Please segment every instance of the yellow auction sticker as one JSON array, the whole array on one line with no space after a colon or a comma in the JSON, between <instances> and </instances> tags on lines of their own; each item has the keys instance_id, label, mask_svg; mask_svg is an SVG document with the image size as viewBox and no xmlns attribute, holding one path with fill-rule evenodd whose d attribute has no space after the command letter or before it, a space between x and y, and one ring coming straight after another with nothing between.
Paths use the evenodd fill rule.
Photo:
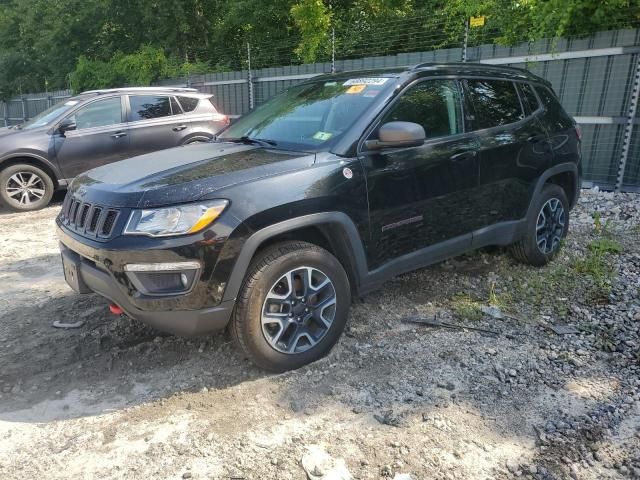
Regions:
<instances>
[{"instance_id":1,"label":"yellow auction sticker","mask_svg":"<svg viewBox=\"0 0 640 480\"><path fill-rule=\"evenodd\" d=\"M368 85L352 85L347 89L345 93L350 94L358 94L362 92L367 86Z\"/></svg>"},{"instance_id":2,"label":"yellow auction sticker","mask_svg":"<svg viewBox=\"0 0 640 480\"><path fill-rule=\"evenodd\" d=\"M486 17L484 16L480 16L478 17L470 17L470 27L480 27L485 25Z\"/></svg>"}]
</instances>

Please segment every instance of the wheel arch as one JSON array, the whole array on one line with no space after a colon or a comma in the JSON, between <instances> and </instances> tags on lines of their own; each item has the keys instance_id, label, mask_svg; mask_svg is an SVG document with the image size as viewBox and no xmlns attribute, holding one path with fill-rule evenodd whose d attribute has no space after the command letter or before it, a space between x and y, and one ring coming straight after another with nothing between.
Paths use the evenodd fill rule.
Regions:
<instances>
[{"instance_id":1,"label":"wheel arch","mask_svg":"<svg viewBox=\"0 0 640 480\"><path fill-rule=\"evenodd\" d=\"M356 227L352 220L343 212L325 212L307 215L283 221L264 228L254 233L247 239L238 255L223 296L223 301L233 300L237 297L247 270L254 256L265 248L281 241L293 240L304 241L317 245L327 250L336 257L344 267L350 282L352 293L357 293L368 272L364 248Z\"/></svg>"},{"instance_id":2,"label":"wheel arch","mask_svg":"<svg viewBox=\"0 0 640 480\"><path fill-rule=\"evenodd\" d=\"M545 185L549 183L558 184L565 192L571 208L575 205L579 196L580 185L578 185L579 177L578 166L574 163L563 163L554 166L548 169L538 178L531 196L527 213L527 219L531 215L535 198L539 195Z\"/></svg>"},{"instance_id":3,"label":"wheel arch","mask_svg":"<svg viewBox=\"0 0 640 480\"><path fill-rule=\"evenodd\" d=\"M62 184L58 169L49 161L42 157L28 154L21 154L3 158L0 162L0 172L8 167L19 164L28 164L39 168L49 175L54 185L54 189L58 189Z\"/></svg>"}]
</instances>

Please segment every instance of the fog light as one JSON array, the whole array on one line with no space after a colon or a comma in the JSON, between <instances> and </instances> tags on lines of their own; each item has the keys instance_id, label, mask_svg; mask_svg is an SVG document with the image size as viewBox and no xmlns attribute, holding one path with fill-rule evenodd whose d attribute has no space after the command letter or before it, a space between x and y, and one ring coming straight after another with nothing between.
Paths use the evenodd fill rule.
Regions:
<instances>
[{"instance_id":1,"label":"fog light","mask_svg":"<svg viewBox=\"0 0 640 480\"><path fill-rule=\"evenodd\" d=\"M189 292L194 286L200 270L200 262L175 262L169 263L127 264L124 269L129 279L136 289L144 295L157 296L177 295Z\"/></svg>"}]
</instances>

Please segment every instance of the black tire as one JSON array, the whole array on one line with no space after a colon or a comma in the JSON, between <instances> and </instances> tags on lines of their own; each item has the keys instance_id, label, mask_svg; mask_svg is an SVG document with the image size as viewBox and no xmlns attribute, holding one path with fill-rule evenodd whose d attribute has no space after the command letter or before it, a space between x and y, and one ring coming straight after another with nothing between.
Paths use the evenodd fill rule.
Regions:
<instances>
[{"instance_id":1,"label":"black tire","mask_svg":"<svg viewBox=\"0 0 640 480\"><path fill-rule=\"evenodd\" d=\"M523 263L535 266L543 266L550 262L557 254L561 245L561 240L566 237L569 227L569 204L565 192L560 186L553 184L546 184L539 195L532 202L531 214L527 220L526 234L520 240L511 246L511 252L514 258ZM553 205L557 200L562 207L564 221L562 225L557 222L549 226L550 233L547 237L553 237L553 241L544 240L543 246L539 247L539 241L538 230L541 211L549 205ZM545 218L550 216L545 214Z\"/></svg>"},{"instance_id":2,"label":"black tire","mask_svg":"<svg viewBox=\"0 0 640 480\"><path fill-rule=\"evenodd\" d=\"M5 206L11 210L21 212L38 210L43 208L49 204L54 192L54 184L52 178L43 170L35 166L27 164L14 164L0 171L0 199ZM22 190L26 185L27 181L31 182L29 190ZM27 180L21 184L20 179Z\"/></svg>"},{"instance_id":3,"label":"black tire","mask_svg":"<svg viewBox=\"0 0 640 480\"><path fill-rule=\"evenodd\" d=\"M264 369L275 372L281 372L299 368L326 355L338 340L347 322L351 299L349 280L340 262L327 251L315 245L304 242L291 241L281 243L268 247L254 258L246 274L235 308L230 328L233 337L240 347L255 364ZM293 310L299 308L306 300L309 306L316 302L319 294L304 298L309 292L325 292L331 287L329 294L334 295L335 304L331 312L333 316L329 326L324 325L319 330L325 329L323 333L317 333L318 340L312 347L312 337L305 337L303 342L296 341L297 345L308 350L299 352L287 353L277 350L278 345L272 345L267 337L270 333L263 328L262 316L268 307L267 295L273 293L284 278L291 278L297 281L296 273L288 274L297 269L304 271L303 267L309 267L309 284L313 285L312 275L318 275L331 282L326 286L316 285L319 290L310 290L306 287L299 305L289 307L289 301L276 300L276 306L289 308L287 315L294 315ZM312 328L322 324L314 319L318 315L323 316L326 305L318 312L312 308L312 313L301 315L311 315L296 327L296 322L300 317L289 318L283 317L286 327L276 324L277 334L291 328L294 332L291 337L298 336L298 328L305 328L310 322ZM299 292L293 287L287 289L295 297Z\"/></svg>"}]
</instances>

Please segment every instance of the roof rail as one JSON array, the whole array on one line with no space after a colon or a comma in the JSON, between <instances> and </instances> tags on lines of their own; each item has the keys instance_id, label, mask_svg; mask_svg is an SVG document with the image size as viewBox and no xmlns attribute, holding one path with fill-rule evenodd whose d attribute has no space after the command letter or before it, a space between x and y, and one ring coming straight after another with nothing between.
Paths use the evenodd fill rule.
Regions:
<instances>
[{"instance_id":1,"label":"roof rail","mask_svg":"<svg viewBox=\"0 0 640 480\"><path fill-rule=\"evenodd\" d=\"M484 68L488 69L501 70L511 70L521 72L527 72L527 70L522 68L500 65L496 65L477 62L425 62L410 67L409 70L415 70L423 68L436 68L441 67L445 68L449 66L464 67L476 67L480 65Z\"/></svg>"},{"instance_id":2,"label":"roof rail","mask_svg":"<svg viewBox=\"0 0 640 480\"><path fill-rule=\"evenodd\" d=\"M125 87L109 89L101 89L93 90L82 92L82 94L97 94L97 95L109 93L125 92L132 91L136 92L141 91L164 92L168 91L177 92L183 92L198 93L198 90L194 88L180 87L176 87L168 86L166 87Z\"/></svg>"}]
</instances>

